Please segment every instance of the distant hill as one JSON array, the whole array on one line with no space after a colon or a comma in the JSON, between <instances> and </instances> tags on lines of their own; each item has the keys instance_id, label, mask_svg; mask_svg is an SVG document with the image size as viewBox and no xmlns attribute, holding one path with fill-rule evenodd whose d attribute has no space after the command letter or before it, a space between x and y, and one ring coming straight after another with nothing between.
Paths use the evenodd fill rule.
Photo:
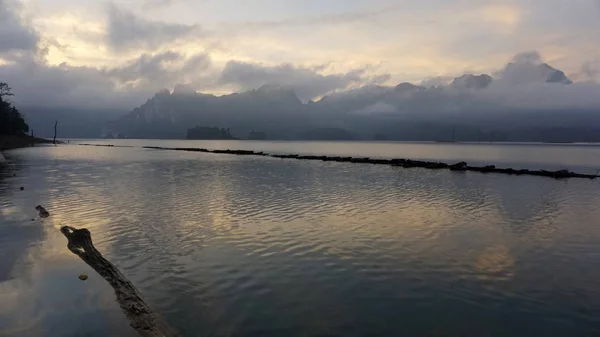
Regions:
<instances>
[{"instance_id":1,"label":"distant hill","mask_svg":"<svg viewBox=\"0 0 600 337\"><path fill-rule=\"evenodd\" d=\"M104 138L107 127L113 121L124 115L125 111L113 110L93 110L66 108L56 108L33 106L23 106L21 109L30 127L36 136L43 137L52 137L54 134L54 123L58 120L58 138Z\"/></svg>"}]
</instances>

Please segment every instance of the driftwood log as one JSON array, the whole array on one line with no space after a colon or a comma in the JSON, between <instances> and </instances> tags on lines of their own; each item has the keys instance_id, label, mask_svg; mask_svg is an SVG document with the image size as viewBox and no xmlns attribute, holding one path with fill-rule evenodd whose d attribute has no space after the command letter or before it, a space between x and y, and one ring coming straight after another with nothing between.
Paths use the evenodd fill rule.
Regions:
<instances>
[{"instance_id":1,"label":"driftwood log","mask_svg":"<svg viewBox=\"0 0 600 337\"><path fill-rule=\"evenodd\" d=\"M93 244L90 231L84 228L78 229L68 226L64 226L60 230L68 240L68 249L73 253L78 256L108 282L114 290L119 304L130 323L131 327L144 337L174 337L178 335L161 320L145 302L135 287L113 264L103 257Z\"/></svg>"}]
</instances>

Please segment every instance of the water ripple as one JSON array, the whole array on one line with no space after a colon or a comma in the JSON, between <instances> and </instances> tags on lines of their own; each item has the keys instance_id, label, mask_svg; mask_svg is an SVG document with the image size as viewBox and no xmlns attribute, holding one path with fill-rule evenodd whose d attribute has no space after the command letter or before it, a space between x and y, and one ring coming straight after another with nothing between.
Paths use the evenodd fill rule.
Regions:
<instances>
[{"instance_id":1,"label":"water ripple","mask_svg":"<svg viewBox=\"0 0 600 337\"><path fill-rule=\"evenodd\" d=\"M35 232L40 226L65 224L91 229L96 247L123 270L147 298L185 336L211 335L266 336L370 335L423 336L429 335L554 336L593 334L600 331L600 292L596 287L600 272L588 267L600 262L598 251L600 229L595 224L600 215L600 191L594 183L439 172L423 170L397 170L387 167L308 162L129 149L88 149L83 153L76 147L59 147L30 153L19 177L6 177L0 185L0 234L1 260L23 260L36 245L61 237ZM36 204L44 204L53 216L45 224L30 221ZM15 250L8 235L14 227L28 244ZM8 185L28 184L23 194ZM64 240L51 244L53 251L64 248ZM6 323L0 310L0 328Z\"/></svg>"}]
</instances>

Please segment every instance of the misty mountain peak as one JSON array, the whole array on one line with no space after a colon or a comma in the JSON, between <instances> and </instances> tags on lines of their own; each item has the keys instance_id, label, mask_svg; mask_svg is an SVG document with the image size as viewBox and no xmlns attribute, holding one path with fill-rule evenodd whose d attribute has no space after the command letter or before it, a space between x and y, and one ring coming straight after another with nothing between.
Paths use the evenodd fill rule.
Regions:
<instances>
[{"instance_id":1,"label":"misty mountain peak","mask_svg":"<svg viewBox=\"0 0 600 337\"><path fill-rule=\"evenodd\" d=\"M301 102L294 90L291 88L275 84L266 84L255 90L249 92L252 96L257 97L274 101L285 102L297 104L301 104Z\"/></svg>"},{"instance_id":2,"label":"misty mountain peak","mask_svg":"<svg viewBox=\"0 0 600 337\"><path fill-rule=\"evenodd\" d=\"M368 100L381 97L390 91L392 89L390 87L377 85L366 85L361 87L352 89L351 90L335 92L321 98L317 103L322 103L333 104L339 102L350 100L359 100L364 99Z\"/></svg>"},{"instance_id":3,"label":"misty mountain peak","mask_svg":"<svg viewBox=\"0 0 600 337\"><path fill-rule=\"evenodd\" d=\"M196 90L192 87L188 85L182 84L176 84L173 91L173 95L195 95L197 94Z\"/></svg>"},{"instance_id":4,"label":"misty mountain peak","mask_svg":"<svg viewBox=\"0 0 600 337\"><path fill-rule=\"evenodd\" d=\"M509 63L501 73L501 78L511 84L540 83L546 83L571 84L573 83L565 74L564 72L553 67L546 63L530 63L526 62L522 63L516 63Z\"/></svg>"},{"instance_id":5,"label":"misty mountain peak","mask_svg":"<svg viewBox=\"0 0 600 337\"><path fill-rule=\"evenodd\" d=\"M544 63L539 66L541 74L545 74L547 83L552 83L571 84L573 83L565 74L564 72L554 68L549 65L545 63Z\"/></svg>"},{"instance_id":6,"label":"misty mountain peak","mask_svg":"<svg viewBox=\"0 0 600 337\"><path fill-rule=\"evenodd\" d=\"M399 84L395 87L395 91L400 92L408 92L416 90L422 89L422 87L406 82L404 82Z\"/></svg>"},{"instance_id":7,"label":"misty mountain peak","mask_svg":"<svg viewBox=\"0 0 600 337\"><path fill-rule=\"evenodd\" d=\"M270 83L263 85L254 91L264 93L270 93L282 91L287 90L281 85Z\"/></svg>"},{"instance_id":8,"label":"misty mountain peak","mask_svg":"<svg viewBox=\"0 0 600 337\"><path fill-rule=\"evenodd\" d=\"M159 91L154 95L155 99L157 97L169 97L171 94L170 90L166 89L163 89Z\"/></svg>"}]
</instances>

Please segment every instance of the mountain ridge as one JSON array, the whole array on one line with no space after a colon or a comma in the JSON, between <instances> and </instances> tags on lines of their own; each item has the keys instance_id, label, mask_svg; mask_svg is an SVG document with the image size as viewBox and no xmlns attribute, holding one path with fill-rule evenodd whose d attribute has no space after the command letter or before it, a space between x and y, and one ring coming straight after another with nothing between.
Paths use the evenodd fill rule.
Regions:
<instances>
[{"instance_id":1,"label":"mountain ridge","mask_svg":"<svg viewBox=\"0 0 600 337\"><path fill-rule=\"evenodd\" d=\"M177 86L173 91L163 90L129 113L110 124L116 134L137 138L185 138L185 131L192 126L230 128L237 137L246 135L255 130L263 130L269 135L269 139L305 139L307 135L324 134L318 130L345 130L337 133L336 139L352 134L348 139L373 139L369 133L382 135L391 139L396 138L389 126L404 122L409 124L430 123L437 125L466 124L485 129L489 127L484 119L497 119L499 112L506 109L527 110L520 107L511 108L508 103L500 99L493 100L493 93L501 88L534 83L544 85L569 85L573 83L563 72L545 63L530 64L508 63L501 75L494 77L487 74L465 74L456 77L446 85L426 86L403 82L394 86L368 85L326 95L315 101L302 102L292 88L275 84L267 84L249 91L218 96L196 92L185 86ZM472 121L459 121L461 113L471 115Z\"/></svg>"}]
</instances>

